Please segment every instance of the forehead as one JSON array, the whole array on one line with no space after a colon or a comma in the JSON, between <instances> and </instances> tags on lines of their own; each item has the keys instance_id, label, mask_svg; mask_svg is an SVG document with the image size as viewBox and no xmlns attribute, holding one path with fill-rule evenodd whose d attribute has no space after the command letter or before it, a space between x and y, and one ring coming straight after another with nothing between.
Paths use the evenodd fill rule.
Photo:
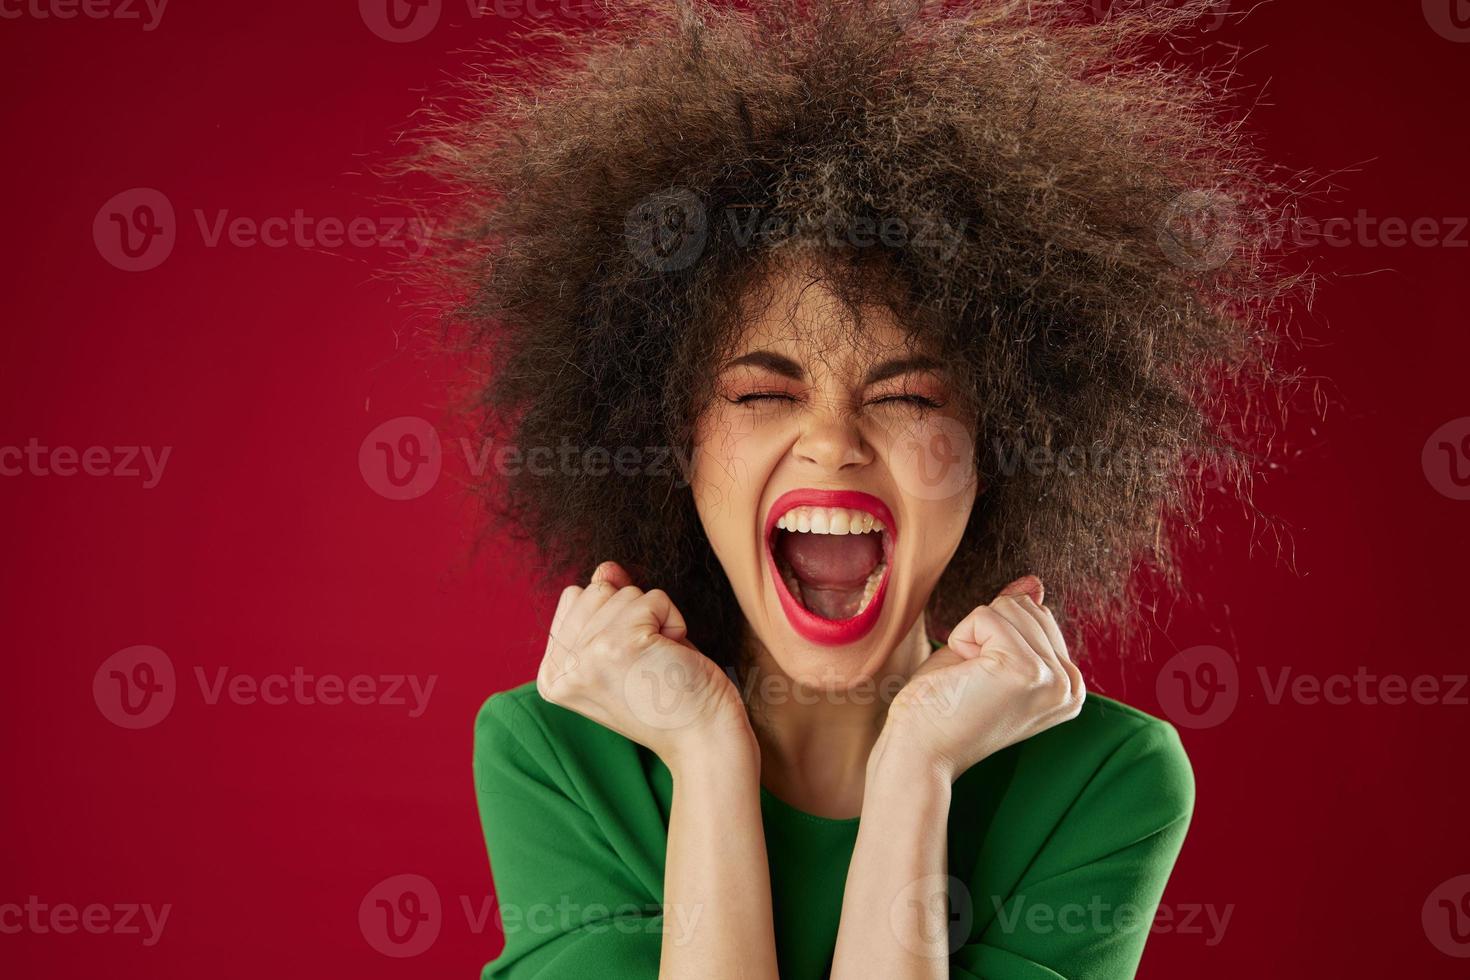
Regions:
<instances>
[{"instance_id":1,"label":"forehead","mask_svg":"<svg viewBox=\"0 0 1470 980\"><path fill-rule=\"evenodd\" d=\"M799 362L810 370L851 371L885 360L930 352L885 304L844 297L823 275L807 266L791 266L765 277L746 297L740 322L731 340L727 360L756 351L774 351Z\"/></svg>"}]
</instances>

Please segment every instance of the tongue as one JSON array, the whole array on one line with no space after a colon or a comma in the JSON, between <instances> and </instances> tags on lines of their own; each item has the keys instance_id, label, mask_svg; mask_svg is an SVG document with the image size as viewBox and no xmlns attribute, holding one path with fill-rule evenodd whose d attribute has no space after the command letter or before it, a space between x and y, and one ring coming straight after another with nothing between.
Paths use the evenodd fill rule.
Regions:
<instances>
[{"instance_id":1,"label":"tongue","mask_svg":"<svg viewBox=\"0 0 1470 980\"><path fill-rule=\"evenodd\" d=\"M808 609L828 619L847 619L858 612L867 578L881 561L881 545L878 534L836 535L782 532L777 543L778 551L801 585L801 598Z\"/></svg>"}]
</instances>

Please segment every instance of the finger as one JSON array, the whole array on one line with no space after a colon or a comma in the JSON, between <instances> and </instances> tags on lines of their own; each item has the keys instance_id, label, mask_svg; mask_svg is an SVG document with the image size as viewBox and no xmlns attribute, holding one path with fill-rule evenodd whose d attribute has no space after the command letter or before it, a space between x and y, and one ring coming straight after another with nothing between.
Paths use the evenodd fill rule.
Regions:
<instances>
[{"instance_id":1,"label":"finger","mask_svg":"<svg viewBox=\"0 0 1470 980\"><path fill-rule=\"evenodd\" d=\"M1047 607L1036 603L1027 597L1021 600L1019 604L1038 624L1046 634L1059 658L1066 660L1071 660L1064 638L1052 613Z\"/></svg>"},{"instance_id":2,"label":"finger","mask_svg":"<svg viewBox=\"0 0 1470 980\"><path fill-rule=\"evenodd\" d=\"M572 604L583 591L582 586L567 586L561 594L553 615L549 631L553 636L558 634L566 615Z\"/></svg>"},{"instance_id":3,"label":"finger","mask_svg":"<svg viewBox=\"0 0 1470 980\"><path fill-rule=\"evenodd\" d=\"M580 586L568 586L562 592L552 618L551 624L548 630L547 655L551 654L553 650L559 652L567 648L559 639L561 629L567 612L583 590Z\"/></svg>"},{"instance_id":4,"label":"finger","mask_svg":"<svg viewBox=\"0 0 1470 980\"><path fill-rule=\"evenodd\" d=\"M639 588L630 585L619 589L590 617L582 628L581 635L588 638L593 637L605 630L624 614L629 605L644 594Z\"/></svg>"},{"instance_id":5,"label":"finger","mask_svg":"<svg viewBox=\"0 0 1470 980\"><path fill-rule=\"evenodd\" d=\"M580 593L565 612L563 620L556 634L559 641L565 645L575 647L579 639L585 633L585 625L610 598L617 593L619 588L604 580L594 579Z\"/></svg>"},{"instance_id":6,"label":"finger","mask_svg":"<svg viewBox=\"0 0 1470 980\"><path fill-rule=\"evenodd\" d=\"M627 571L615 561L605 561L598 566L591 577L591 582L606 582L619 589L634 585L632 578Z\"/></svg>"},{"instance_id":7,"label":"finger","mask_svg":"<svg viewBox=\"0 0 1470 980\"><path fill-rule=\"evenodd\" d=\"M677 641L684 641L687 637L688 632L685 620L666 592L660 589L653 589L636 601L640 610L646 610L652 619L643 621L653 626L664 636Z\"/></svg>"},{"instance_id":8,"label":"finger","mask_svg":"<svg viewBox=\"0 0 1470 980\"><path fill-rule=\"evenodd\" d=\"M1044 585L1039 577L1030 573L1013 581L1003 588L997 596L1015 597L1023 594L1028 595L1039 605L1044 601Z\"/></svg>"},{"instance_id":9,"label":"finger","mask_svg":"<svg viewBox=\"0 0 1470 980\"><path fill-rule=\"evenodd\" d=\"M1016 598L1003 595L991 603L991 607L1017 630L1027 642L1029 651L1044 662L1047 669L1069 696L1071 685L1071 675L1063 666L1044 630L1021 604L1031 601L1028 595L1022 595Z\"/></svg>"},{"instance_id":10,"label":"finger","mask_svg":"<svg viewBox=\"0 0 1470 980\"><path fill-rule=\"evenodd\" d=\"M1032 616L1046 633L1059 659L1071 682L1071 690L1073 697L1080 698L1085 696L1085 683L1080 670L1071 658L1063 636L1055 619L1050 610L1027 599L1020 600L1020 606Z\"/></svg>"},{"instance_id":11,"label":"finger","mask_svg":"<svg viewBox=\"0 0 1470 980\"><path fill-rule=\"evenodd\" d=\"M987 653L1008 654L1034 660L1027 652L1029 645L1013 626L989 606L980 606L971 612L951 631L948 644L950 648L967 660L975 659ZM1039 663L1036 678L1040 679Z\"/></svg>"},{"instance_id":12,"label":"finger","mask_svg":"<svg viewBox=\"0 0 1470 980\"><path fill-rule=\"evenodd\" d=\"M577 586L568 586L561 594L548 631L548 640L536 677L538 689L544 696L551 691L551 685L576 664L569 648L558 639L558 632L565 617L565 613L583 590Z\"/></svg>"}]
</instances>

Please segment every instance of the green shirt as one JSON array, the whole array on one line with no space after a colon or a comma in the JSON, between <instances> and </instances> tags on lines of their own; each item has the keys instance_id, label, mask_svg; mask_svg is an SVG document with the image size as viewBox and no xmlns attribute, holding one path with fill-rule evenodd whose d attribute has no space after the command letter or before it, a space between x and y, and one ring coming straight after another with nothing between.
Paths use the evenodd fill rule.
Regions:
<instances>
[{"instance_id":1,"label":"green shirt","mask_svg":"<svg viewBox=\"0 0 1470 980\"><path fill-rule=\"evenodd\" d=\"M1173 726L1108 698L1089 694L1080 716L992 756L964 773L954 784L948 828L952 949L950 977L992 980L1115 979L1134 975L1157 904L1186 832L1195 797L1191 768ZM515 980L656 979L663 925L661 902L672 785L669 771L651 752L586 718L542 700L531 683L490 697L477 716L474 763L477 793L506 946L481 976ZM799 811L763 790L761 803L770 870L780 980L815 980L829 973L858 819L827 819Z\"/></svg>"}]
</instances>

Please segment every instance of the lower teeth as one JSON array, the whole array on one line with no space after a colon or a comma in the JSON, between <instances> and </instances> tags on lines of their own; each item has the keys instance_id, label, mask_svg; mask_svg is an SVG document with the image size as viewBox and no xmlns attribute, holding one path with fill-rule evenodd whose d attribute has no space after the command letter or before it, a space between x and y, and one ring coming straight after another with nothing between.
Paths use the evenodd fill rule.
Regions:
<instances>
[{"instance_id":1,"label":"lower teeth","mask_svg":"<svg viewBox=\"0 0 1470 980\"><path fill-rule=\"evenodd\" d=\"M886 562L880 561L867 578L859 605L853 616L858 615L865 611L875 596L886 569ZM782 566L781 575L789 592L808 612L812 611L804 596L800 582L788 568Z\"/></svg>"}]
</instances>

